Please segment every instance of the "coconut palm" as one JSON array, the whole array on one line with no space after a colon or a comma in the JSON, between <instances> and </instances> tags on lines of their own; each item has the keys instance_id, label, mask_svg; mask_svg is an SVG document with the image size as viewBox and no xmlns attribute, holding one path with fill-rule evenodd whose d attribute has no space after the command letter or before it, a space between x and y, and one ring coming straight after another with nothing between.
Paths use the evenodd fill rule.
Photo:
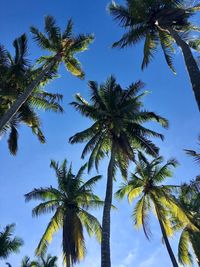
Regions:
<instances>
[{"instance_id":1,"label":"coconut palm","mask_svg":"<svg viewBox=\"0 0 200 267\"><path fill-rule=\"evenodd\" d=\"M198 183L199 185L199 181L195 181L195 184L185 185L182 188L182 190L179 196L181 203L187 211L189 213L193 216L193 220L198 227L198 230L195 230L191 229L190 225L183 226L180 222L179 222L175 224L176 230L182 230L179 242L178 249L178 255L180 263L184 265L191 265L193 262L193 257L191 256L194 254L199 267L200 265L200 223L199 225L200 217L200 211L199 207L200 201L200 191L196 192L196 188L197 188L196 184ZM193 254L190 251L192 247L193 251ZM191 190L192 188L194 189L195 187L195 190Z\"/></svg>"},{"instance_id":2,"label":"coconut palm","mask_svg":"<svg viewBox=\"0 0 200 267\"><path fill-rule=\"evenodd\" d=\"M2 117L0 121L0 132L7 123L8 123L20 108L38 85L44 80L46 76L57 73L59 65L63 62L69 72L76 76L80 78L84 78L84 73L78 60L75 56L76 53L82 52L86 50L88 46L93 40L93 35L85 35L81 34L74 37L72 33L73 27L72 19L68 21L66 28L62 34L60 27L56 26L55 19L51 16L47 16L45 19L45 29L46 35L41 32L35 27L31 27L31 31L34 37L34 38L42 49L50 51L52 53L48 56L44 56L39 59L37 63L43 63L42 68L39 69L40 71L33 81L30 83L28 85L24 91L17 99L14 103L9 109Z\"/></svg>"},{"instance_id":3,"label":"coconut palm","mask_svg":"<svg viewBox=\"0 0 200 267\"><path fill-rule=\"evenodd\" d=\"M67 169L67 162L65 159L59 167L59 164L52 160L50 165L55 171L58 183L58 188L50 187L35 189L25 195L26 201L35 200L41 200L42 202L34 208L32 212L33 216L39 216L46 213L55 212L49 223L37 247L36 252L37 255L43 255L46 251L48 245L51 241L54 233L61 229L62 229L62 244L64 260L66 261L66 266L69 267L83 259L85 255L85 242L83 228L85 228L89 235L95 235L99 241L101 237L101 227L97 219L87 211L91 208L103 205L103 202L93 193L92 188L101 177L99 175L92 178L85 182L83 180L83 173L87 166L87 164L81 167L76 176L72 172L72 165Z\"/></svg>"},{"instance_id":4,"label":"coconut palm","mask_svg":"<svg viewBox=\"0 0 200 267\"><path fill-rule=\"evenodd\" d=\"M14 40L13 44L15 51L15 55L13 58L10 53L2 47L0 47L0 73L2 78L0 82L0 116L3 116L18 97L21 95L28 84L27 83L34 79L37 74L37 71L31 69L31 65L30 65L26 56L27 54L27 38L25 34ZM18 145L18 126L22 123L31 128L32 132L38 137L39 141L43 143L45 142L45 138L42 132L40 120L36 112L36 109L50 110L56 112L62 112L63 110L59 103L62 99L62 95L58 94L48 93L40 86L37 86L24 104L20 108L17 112L12 118L6 125L3 129L0 134L9 133L8 142L9 149L12 154L15 155L17 151ZM46 76L42 83L45 83L53 77ZM29 77L27 80L27 76Z\"/></svg>"},{"instance_id":5,"label":"coconut palm","mask_svg":"<svg viewBox=\"0 0 200 267\"><path fill-rule=\"evenodd\" d=\"M38 266L35 264L38 264L34 261L31 261L29 257L27 256L26 256L22 259L21 266L22 267L34 267Z\"/></svg>"},{"instance_id":6,"label":"coconut palm","mask_svg":"<svg viewBox=\"0 0 200 267\"><path fill-rule=\"evenodd\" d=\"M35 262L35 267L57 267L57 262L58 258L56 256L52 256L49 254L45 257L43 256L39 257L38 261Z\"/></svg>"},{"instance_id":7,"label":"coconut palm","mask_svg":"<svg viewBox=\"0 0 200 267\"><path fill-rule=\"evenodd\" d=\"M189 214L191 214L193 220L198 229L196 230L192 229L189 224L184 225L180 222L176 220L174 226L176 230L182 231L179 241L178 250L178 254L179 262L184 265L190 265L193 263L193 259L192 255L194 254L197 262L200 267L200 209L200 176L197 176L196 179L190 181L190 183L186 183L181 186L179 192L179 200L181 204L187 212ZM191 150L187 150L187 153L193 155L199 162L199 158L196 152ZM193 253L190 252L191 247L193 249Z\"/></svg>"},{"instance_id":8,"label":"coconut palm","mask_svg":"<svg viewBox=\"0 0 200 267\"><path fill-rule=\"evenodd\" d=\"M9 224L11 225L7 225L0 233L0 259L6 259L10 254L14 253L18 253L20 248L23 244L23 242L21 238L15 236L13 237L14 232L15 228L15 224Z\"/></svg>"},{"instance_id":9,"label":"coconut palm","mask_svg":"<svg viewBox=\"0 0 200 267\"><path fill-rule=\"evenodd\" d=\"M200 71L189 46L182 33L195 30L199 30L199 28L192 24L189 19L195 12L200 10L199 2L197 5L186 7L186 0L144 0L140 1L136 0L126 0L126 5L120 5L115 3L113 0L109 7L109 9L111 14L126 31L120 40L114 43L113 46L122 48L134 45L144 39L144 55L142 65L142 69L146 67L153 58L156 50L160 44L166 61L170 68L175 72L173 65L171 54L174 50L173 43L180 47L182 51L186 67L189 75L193 90L199 110L200 110Z\"/></svg>"},{"instance_id":10,"label":"coconut palm","mask_svg":"<svg viewBox=\"0 0 200 267\"><path fill-rule=\"evenodd\" d=\"M147 111L143 109L142 97L146 93L139 93L143 87L143 83L139 81L130 85L128 88L123 90L121 86L116 81L111 75L106 82L100 85L93 81L89 81L89 87L91 94L91 104L78 94L76 96L76 102L71 103L81 114L95 121L90 127L83 131L76 134L69 139L71 143L87 142L82 154L82 159L90 152L88 166L89 171L95 163L97 171L99 163L106 155L110 154L109 164L107 171L107 181L102 223L101 267L111 267L110 256L110 214L113 190L113 180L115 176L115 171L118 166L123 176L127 177L127 169L129 161L134 159L134 155L137 149L141 149L150 154L156 156L158 153L158 149L149 139L149 137L157 137L163 139L163 135L149 129L141 125L145 122L155 121L165 127L169 126L167 120L152 112Z\"/></svg>"},{"instance_id":11,"label":"coconut palm","mask_svg":"<svg viewBox=\"0 0 200 267\"><path fill-rule=\"evenodd\" d=\"M164 182L167 177L172 177L173 175L171 167L177 167L177 161L174 159L169 160L166 164L163 165L163 157L158 157L150 161L140 152L138 155L138 160L136 163L136 167L135 172L131 175L130 180L123 184L120 188L116 193L117 198L123 198L126 194L130 203L138 197L138 200L133 211L132 216L134 223L137 228L143 227L144 232L146 237L149 239L151 235L151 232L149 226L149 213L152 209L154 211L159 223L164 241L171 260L174 267L179 267L177 262L174 254L169 242L168 237L173 234L172 229L172 224L170 219L169 212L180 219L182 223L190 222L190 220L187 216L184 210L182 210L181 206L176 200L172 194L172 188L175 186L160 184Z\"/></svg>"}]
</instances>

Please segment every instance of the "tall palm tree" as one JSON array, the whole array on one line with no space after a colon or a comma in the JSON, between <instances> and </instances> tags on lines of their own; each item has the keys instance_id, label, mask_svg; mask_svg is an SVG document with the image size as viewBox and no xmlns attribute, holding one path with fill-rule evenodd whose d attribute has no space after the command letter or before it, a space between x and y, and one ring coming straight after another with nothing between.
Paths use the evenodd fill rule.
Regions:
<instances>
[{"instance_id":1,"label":"tall palm tree","mask_svg":"<svg viewBox=\"0 0 200 267\"><path fill-rule=\"evenodd\" d=\"M191 229L190 224L183 225L180 221L176 221L174 226L176 230L182 230L181 234L178 247L178 255L180 263L186 265L191 265L193 261L192 253L190 253L190 248L192 248L198 264L200 267L200 209L200 176L197 176L196 179L192 180L188 183L183 184L180 188L178 197L181 204L188 213L191 214L193 220L198 229L197 230ZM200 156L196 151L190 150L186 150L187 154L191 155L199 163Z\"/></svg>"},{"instance_id":2,"label":"tall palm tree","mask_svg":"<svg viewBox=\"0 0 200 267\"><path fill-rule=\"evenodd\" d=\"M181 207L172 194L172 190L173 186L164 185L160 183L163 183L167 177L172 177L173 174L170 167L176 167L178 162L174 159L169 160L166 164L162 165L163 161L163 157L158 157L149 162L146 157L140 152L138 155L138 160L136 163L136 170L131 176L130 180L123 184L120 188L116 193L116 197L123 198L126 194L130 203L137 198L139 198L135 206L134 210L132 214L132 218L137 228L143 227L144 232L147 238L149 239L151 235L151 232L149 228L149 213L152 209L155 213L159 223L164 241L172 263L174 267L179 267L168 239L168 236L172 235L172 224L170 220L169 212L180 218L181 222L190 222L190 219L186 216L185 211L181 209Z\"/></svg>"},{"instance_id":3,"label":"tall palm tree","mask_svg":"<svg viewBox=\"0 0 200 267\"><path fill-rule=\"evenodd\" d=\"M90 153L88 167L89 171L95 163L97 171L100 160L110 153L110 157L107 172L107 181L102 223L101 267L111 267L110 252L110 215L113 191L113 180L115 176L115 171L118 166L123 176L127 177L127 169L129 161L134 159L134 155L137 149L141 149L150 154L156 156L158 153L158 149L149 139L149 137L157 137L163 139L162 135L141 125L145 122L155 121L165 127L169 126L167 120L152 112L147 111L143 109L143 104L141 100L145 93L138 94L143 87L143 83L139 81L130 85L127 89L123 90L121 86L117 84L115 78L111 76L106 82L100 85L93 81L88 82L91 93L91 104L78 94L76 96L76 102L71 103L81 114L93 120L94 124L85 130L76 134L69 139L71 143L87 142L82 154L83 159L86 154Z\"/></svg>"},{"instance_id":4,"label":"tall palm tree","mask_svg":"<svg viewBox=\"0 0 200 267\"><path fill-rule=\"evenodd\" d=\"M15 229L15 224L9 224L11 225L7 225L0 233L0 259L6 259L11 253L15 253L19 252L20 247L23 245L23 242L21 238L14 236L13 238L13 234Z\"/></svg>"},{"instance_id":5,"label":"tall palm tree","mask_svg":"<svg viewBox=\"0 0 200 267\"><path fill-rule=\"evenodd\" d=\"M126 6L116 4L113 0L109 7L110 12L113 16L126 31L125 33L119 41L114 43L113 46L121 48L134 45L144 39L144 55L142 65L142 69L147 66L154 56L156 49L160 45L163 51L167 63L171 69L175 72L172 61L171 53L174 49L173 42L181 48L186 66L189 75L193 90L199 110L200 110L200 71L191 51L190 47L182 35L182 33L199 29L188 20L195 12L200 10L200 4L188 7L187 8L185 0L140 0L142 1L134 0L126 0Z\"/></svg>"},{"instance_id":6,"label":"tall palm tree","mask_svg":"<svg viewBox=\"0 0 200 267\"><path fill-rule=\"evenodd\" d=\"M13 45L16 53L13 58L10 53L2 47L0 47L0 72L1 76L0 87L0 116L3 116L5 113L24 90L28 84L27 83L34 79L38 71L32 70L30 65L26 56L28 51L27 46L27 38L25 34L14 40ZM41 129L40 120L36 112L36 109L50 110L56 112L62 112L63 110L59 103L62 99L62 95L58 94L49 93L45 92L41 86L37 86L24 104L20 108L18 111L12 118L5 126L0 133L1 135L9 132L8 143L9 149L12 154L15 155L17 151L18 146L17 142L18 136L18 126L22 123L31 128L32 132L37 136L40 142L45 143L45 138ZM43 85L44 84L49 81L52 77L47 75L43 81ZM27 79L27 74L29 78Z\"/></svg>"},{"instance_id":7,"label":"tall palm tree","mask_svg":"<svg viewBox=\"0 0 200 267\"><path fill-rule=\"evenodd\" d=\"M35 200L41 200L42 202L34 208L32 212L33 216L38 216L45 213L54 212L54 214L49 223L37 247L36 252L37 255L43 255L46 251L48 245L51 241L54 233L58 231L61 227L62 231L62 244L64 260L66 262L66 266L69 267L83 259L85 255L85 241L83 233L84 226L89 235L95 235L99 241L101 237L101 227L97 219L87 211L88 209L103 205L103 202L93 193L92 188L101 177L99 175L92 178L85 182L84 183L82 176L88 164L83 165L75 176L72 172L72 165L67 170L67 163L65 159L59 167L59 164L52 160L50 165L55 171L58 183L58 188L48 187L35 189L25 195L26 201Z\"/></svg>"},{"instance_id":8,"label":"tall palm tree","mask_svg":"<svg viewBox=\"0 0 200 267\"><path fill-rule=\"evenodd\" d=\"M200 191L196 192L196 190L192 190L192 188L197 188L196 185L197 182L200 184L200 182L195 180L195 186L193 185L184 185L181 192L179 196L180 202L187 212L191 214L193 220L198 227L198 230L195 229L195 230L191 228L189 224L184 225L183 223L179 222L176 221L175 228L175 230L182 230L181 235L179 240L178 249L178 254L179 262L184 265L192 265L193 261L193 257L191 256L194 254L199 267L200 265L200 211ZM193 250L193 254L191 252L190 254L191 247Z\"/></svg>"},{"instance_id":9,"label":"tall palm tree","mask_svg":"<svg viewBox=\"0 0 200 267\"><path fill-rule=\"evenodd\" d=\"M72 33L73 27L72 19L68 21L66 28L62 34L60 27L56 26L55 19L51 16L45 16L45 29L46 35L41 32L35 27L31 27L31 31L34 37L34 38L42 49L50 51L52 55L41 57L38 61L38 63L43 63L42 68L39 69L40 71L33 81L29 83L27 87L21 95L17 99L9 109L2 117L0 120L0 131L12 118L24 103L34 90L44 79L48 75L52 73L56 74L59 66L62 61L69 72L76 76L80 78L84 78L84 73L78 60L75 56L76 53L82 52L86 50L88 46L94 39L92 35L86 35L80 34L74 37Z\"/></svg>"}]
</instances>

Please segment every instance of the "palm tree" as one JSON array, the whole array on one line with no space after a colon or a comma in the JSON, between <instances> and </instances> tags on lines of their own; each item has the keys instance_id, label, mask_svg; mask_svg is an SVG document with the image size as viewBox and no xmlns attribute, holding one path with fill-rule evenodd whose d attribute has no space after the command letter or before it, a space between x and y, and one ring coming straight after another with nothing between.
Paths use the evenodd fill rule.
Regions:
<instances>
[{"instance_id":1,"label":"palm tree","mask_svg":"<svg viewBox=\"0 0 200 267\"><path fill-rule=\"evenodd\" d=\"M58 258L55 256L51 256L49 253L46 257L42 256L38 257L38 260L33 261L32 262L28 256L26 256L22 259L21 266L22 267L57 267L57 263L56 263ZM5 263L9 266L7 267L11 267L13 266L9 263Z\"/></svg>"},{"instance_id":2,"label":"palm tree","mask_svg":"<svg viewBox=\"0 0 200 267\"><path fill-rule=\"evenodd\" d=\"M175 72L172 61L171 52L174 52L173 43L174 42L181 48L186 66L189 75L193 90L199 110L200 110L200 71L191 51L190 47L187 43L182 33L199 29L188 20L195 12L200 10L200 4L188 7L186 5L186 1L182 0L144 0L140 1L136 0L126 0L126 6L116 4L113 0L109 7L109 9L111 14L126 31L120 40L114 43L112 47L118 47L122 48L134 45L144 39L144 55L142 65L142 69L146 67L153 58L157 47L160 45L167 63L174 73Z\"/></svg>"},{"instance_id":3,"label":"palm tree","mask_svg":"<svg viewBox=\"0 0 200 267\"><path fill-rule=\"evenodd\" d=\"M195 181L191 181L189 185L188 184L184 184L181 188L180 194L179 197L180 202L184 207L187 211L187 212L191 214L194 222L197 226L198 230L191 229L190 224L189 224L185 226L180 223L181 222L176 222L175 226L176 230L180 230L181 229L182 231L179 242L178 249L178 254L179 260L181 264L188 265L192 264L193 260L192 259L192 255L190 252L190 248L192 248L198 264L199 267L200 265L200 223L199 225L200 217L200 194L199 185L200 187L199 177L197 177Z\"/></svg>"},{"instance_id":4,"label":"palm tree","mask_svg":"<svg viewBox=\"0 0 200 267\"><path fill-rule=\"evenodd\" d=\"M51 56L44 56L39 59L37 63L43 63L42 68L39 69L40 71L33 81L29 83L27 87L5 114L2 117L0 121L0 132L7 123L8 123L20 108L38 85L42 82L46 76L57 73L59 65L63 62L69 72L76 76L80 78L84 78L84 73L78 60L75 56L76 53L82 52L86 50L88 46L94 39L92 35L86 35L80 34L75 37L72 35L73 25L72 20L68 21L66 28L62 34L60 27L56 26L55 19L51 16L46 16L45 19L45 31L47 35L44 34L34 27L31 27L31 31L35 39L41 48L47 50L51 52Z\"/></svg>"},{"instance_id":5,"label":"palm tree","mask_svg":"<svg viewBox=\"0 0 200 267\"><path fill-rule=\"evenodd\" d=\"M43 256L39 257L38 261L35 262L36 266L35 264L35 267L57 267L57 263L56 263L58 259L56 256L52 256L49 254L45 257Z\"/></svg>"},{"instance_id":6,"label":"palm tree","mask_svg":"<svg viewBox=\"0 0 200 267\"><path fill-rule=\"evenodd\" d=\"M103 205L103 202L91 191L95 183L102 177L98 175L84 182L82 178L83 173L87 166L87 164L81 167L76 176L72 172L72 165L67 170L67 163L65 159L59 167L59 164L52 160L50 165L55 171L58 182L58 188L48 187L35 189L25 195L26 201L35 200L41 200L42 202L34 208L32 212L33 216L38 216L45 213L54 212L54 214L49 223L37 247L36 252L37 255L43 255L46 251L48 245L51 241L54 233L58 231L61 227L63 236L62 238L62 242L64 261L66 261L66 266L69 267L83 259L85 255L85 241L83 233L84 226L90 236L95 234L99 241L101 237L101 227L97 219L87 211L90 208Z\"/></svg>"},{"instance_id":7,"label":"palm tree","mask_svg":"<svg viewBox=\"0 0 200 267\"><path fill-rule=\"evenodd\" d=\"M11 253L15 253L19 252L20 247L23 245L23 242L21 238L17 237L12 237L15 229L15 224L9 224L11 225L7 225L0 233L0 259L6 259Z\"/></svg>"},{"instance_id":8,"label":"palm tree","mask_svg":"<svg viewBox=\"0 0 200 267\"><path fill-rule=\"evenodd\" d=\"M139 198L135 206L134 210L132 214L132 218L137 228L143 227L144 232L147 238L150 239L151 233L149 226L149 213L152 209L155 213L159 223L164 241L171 260L174 267L179 267L168 239L168 236L172 235L172 225L169 214L169 211L176 217L180 218L181 222L190 222L189 218L186 216L185 211L181 209L181 207L174 197L171 192L174 186L168 185L159 185L168 177L172 177L173 174L170 167L176 167L178 162L174 159L169 160L166 164L162 165L163 161L163 157L158 157L149 162L145 156L140 152L138 155L138 160L136 163L136 170L131 176L130 180L123 184L120 188L116 193L117 198L123 198L126 194L130 203L135 199Z\"/></svg>"},{"instance_id":9,"label":"palm tree","mask_svg":"<svg viewBox=\"0 0 200 267\"><path fill-rule=\"evenodd\" d=\"M36 263L37 264L35 261L31 261L29 257L27 256L26 256L22 259L21 266L22 267L37 267Z\"/></svg>"},{"instance_id":10,"label":"palm tree","mask_svg":"<svg viewBox=\"0 0 200 267\"><path fill-rule=\"evenodd\" d=\"M193 220L198 229L192 229L189 223L185 225L180 222L176 220L174 226L175 230L182 230L181 234L178 247L178 254L179 262L184 265L191 265L193 261L192 258L192 253L190 253L190 248L192 248L198 264L200 267L200 209L200 176L197 176L196 179L192 180L188 183L183 184L180 188L178 197L181 204L187 212L189 214L191 214ZM194 156L195 160L199 161L199 154L192 150L186 150L187 154Z\"/></svg>"},{"instance_id":11,"label":"palm tree","mask_svg":"<svg viewBox=\"0 0 200 267\"><path fill-rule=\"evenodd\" d=\"M18 97L21 95L28 84L27 83L34 79L37 74L37 71L31 69L31 65L30 65L26 56L28 51L27 48L27 38L25 34L14 40L13 44L15 51L15 55L13 58L10 53L2 47L0 47L0 73L2 78L0 82L0 116L3 116ZM22 123L31 128L32 132L38 137L39 141L43 143L45 142L45 138L42 132L40 120L35 110L38 109L48 110L56 112L62 112L63 110L59 103L62 99L62 95L58 94L48 93L43 90L41 86L37 86L24 104L20 108L17 112L12 118L5 126L0 133L1 135L9 132L8 143L9 149L11 154L15 155L17 151L18 145L18 126ZM46 76L43 82L44 85L48 81L53 77ZM29 78L27 81L27 74Z\"/></svg>"},{"instance_id":12,"label":"palm tree","mask_svg":"<svg viewBox=\"0 0 200 267\"><path fill-rule=\"evenodd\" d=\"M107 181L102 223L101 267L111 267L110 254L110 214L113 190L113 180L115 176L115 171L118 166L123 176L127 177L127 169L129 161L134 159L134 154L137 149L141 149L150 154L156 156L158 153L158 148L147 138L152 137L157 137L163 139L162 135L156 132L146 128L141 125L145 122L155 121L165 127L169 126L167 120L153 113L142 109L143 104L141 99L145 93L138 94L143 87L143 83L139 81L130 85L127 89L123 90L121 86L117 84L115 78L111 76L106 82L100 85L93 81L88 82L91 93L91 104L78 94L76 96L76 102L71 103L81 114L93 120L94 124L85 130L76 134L70 138L70 144L88 141L82 153L82 159L86 154L91 153L89 158L88 167L89 171L95 163L97 171L100 160L110 153L110 157L107 172Z\"/></svg>"}]
</instances>

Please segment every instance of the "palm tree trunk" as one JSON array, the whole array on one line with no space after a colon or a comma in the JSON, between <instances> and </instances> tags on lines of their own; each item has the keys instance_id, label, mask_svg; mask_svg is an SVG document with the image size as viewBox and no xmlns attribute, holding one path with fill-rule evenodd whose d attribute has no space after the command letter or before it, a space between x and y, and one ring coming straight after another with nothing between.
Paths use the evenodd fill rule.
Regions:
<instances>
[{"instance_id":1,"label":"palm tree trunk","mask_svg":"<svg viewBox=\"0 0 200 267\"><path fill-rule=\"evenodd\" d=\"M196 61L193 56L193 55L189 46L179 35L175 30L171 28L167 28L167 29L172 37L173 37L177 45L181 48L184 58L185 63L190 79L195 97L198 106L199 112L200 110L200 71Z\"/></svg>"},{"instance_id":2,"label":"palm tree trunk","mask_svg":"<svg viewBox=\"0 0 200 267\"><path fill-rule=\"evenodd\" d=\"M157 215L160 226L164 240L166 247L172 263L173 267L178 267L178 263L177 262L174 254L171 247L166 233L162 220L159 219L159 216L157 212Z\"/></svg>"},{"instance_id":3,"label":"palm tree trunk","mask_svg":"<svg viewBox=\"0 0 200 267\"><path fill-rule=\"evenodd\" d=\"M69 256L68 258L67 256L66 263L66 267L71 267L70 260Z\"/></svg>"},{"instance_id":4,"label":"palm tree trunk","mask_svg":"<svg viewBox=\"0 0 200 267\"><path fill-rule=\"evenodd\" d=\"M112 146L111 155L108 168L107 175L107 182L106 191L105 202L103 211L102 228L102 234L101 253L101 267L111 267L110 247L110 217L112 201L113 187L114 170L115 158L115 150L114 143Z\"/></svg>"},{"instance_id":5,"label":"palm tree trunk","mask_svg":"<svg viewBox=\"0 0 200 267\"><path fill-rule=\"evenodd\" d=\"M1 117L0 122L0 132L2 131L4 127L12 118L17 112L20 108L26 101L30 95L31 95L34 90L39 84L43 79L45 75L49 73L52 68L58 61L60 56L55 56L55 57L41 72L38 76L27 88L18 98L13 104L9 110Z\"/></svg>"}]
</instances>

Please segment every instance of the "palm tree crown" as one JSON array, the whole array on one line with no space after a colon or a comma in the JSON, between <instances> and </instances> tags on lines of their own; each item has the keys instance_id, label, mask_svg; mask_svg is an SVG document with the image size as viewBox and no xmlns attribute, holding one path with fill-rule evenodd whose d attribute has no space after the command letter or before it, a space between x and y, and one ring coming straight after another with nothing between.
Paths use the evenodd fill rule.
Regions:
<instances>
[{"instance_id":1,"label":"palm tree crown","mask_svg":"<svg viewBox=\"0 0 200 267\"><path fill-rule=\"evenodd\" d=\"M46 257L42 256L39 259L36 263L36 267L57 267L57 262L58 258L55 256L51 256L49 253Z\"/></svg>"},{"instance_id":2,"label":"palm tree crown","mask_svg":"<svg viewBox=\"0 0 200 267\"><path fill-rule=\"evenodd\" d=\"M0 83L0 116L6 113L19 96L25 90L29 83L33 81L36 75L38 75L39 70L32 70L30 63L27 58L27 38L25 34L14 40L13 44L15 51L15 55L13 56L6 50L0 45L0 73L2 76ZM60 112L64 111L59 103L62 99L62 95L58 94L48 93L43 90L41 86L37 86L33 92L29 97L26 102L22 105L18 111L6 125L2 128L1 134L9 133L8 144L10 152L14 155L16 154L18 147L18 126L22 123L31 128L32 132L37 136L40 142L45 143L45 138L43 133L42 133L40 120L36 112L36 109L51 110L49 111ZM43 85L50 80L53 76L45 76L43 81Z\"/></svg>"},{"instance_id":3,"label":"palm tree crown","mask_svg":"<svg viewBox=\"0 0 200 267\"><path fill-rule=\"evenodd\" d=\"M181 204L187 212L189 214L191 214L192 220L198 229L193 230L189 224L184 224L179 221L175 220L174 226L176 230L182 231L180 237L178 247L178 254L179 262L184 265L192 265L193 261L193 255L195 255L196 261L200 267L200 177L197 175L196 179L182 185L180 188L178 197ZM191 248L193 249L193 253L190 252Z\"/></svg>"},{"instance_id":4,"label":"palm tree crown","mask_svg":"<svg viewBox=\"0 0 200 267\"><path fill-rule=\"evenodd\" d=\"M174 266L178 267L175 257L169 243L167 236L171 236L173 232L172 230L171 213L175 217L179 218L182 223L190 223L190 219L182 209L179 203L172 194L172 190L174 186L161 184L168 177L172 177L173 174L170 167L176 167L178 162L174 159L169 160L166 164L162 165L160 164L163 162L163 158L159 157L149 162L145 156L141 152L138 155L138 160L136 163L136 168L135 172L131 175L131 179L122 185L120 189L116 193L117 197L121 198L127 195L129 202L132 202L134 199L139 198L135 206L132 216L136 227L139 228L142 226L145 234L149 240L151 233L149 226L149 212L153 209L156 215L159 222L165 243L173 265Z\"/></svg>"},{"instance_id":5,"label":"palm tree crown","mask_svg":"<svg viewBox=\"0 0 200 267\"><path fill-rule=\"evenodd\" d=\"M110 12L113 16L126 31L120 40L114 43L112 47L119 47L121 48L134 45L144 39L144 53L142 65L142 69L144 69L154 57L156 49L161 46L166 61L169 67L175 72L172 60L172 52L174 51L173 42L175 41L176 43L182 50L185 62L190 78L196 100L200 111L200 83L198 82L200 79L200 72L197 64L193 56L189 46L181 36L180 33L191 31L199 29L188 20L196 11L200 10L200 5L198 4L194 6L186 7L186 1L182 0L144 0L140 1L136 0L125 0L126 4L122 5L116 4L113 0L109 7Z\"/></svg>"},{"instance_id":6,"label":"palm tree crown","mask_svg":"<svg viewBox=\"0 0 200 267\"><path fill-rule=\"evenodd\" d=\"M192 248L197 262L200 267L200 222L200 176L198 175L195 179L190 181L190 183L184 183L180 188L178 197L180 202L187 212L191 215L194 222L198 229L198 230L191 229L190 224L185 225L178 221L176 221L174 226L176 230L182 230L180 237L178 247L178 254L179 262L184 265L191 265L193 262L193 255L190 251L190 248ZM195 162L200 163L200 153L194 150L185 149L186 153L194 158ZM200 136L198 137L199 141L200 141Z\"/></svg>"},{"instance_id":7,"label":"palm tree crown","mask_svg":"<svg viewBox=\"0 0 200 267\"><path fill-rule=\"evenodd\" d=\"M38 216L45 213L54 212L54 214L45 231L36 250L37 255L43 255L46 251L48 245L51 241L53 234L61 228L63 232L62 244L64 259L69 267L83 258L85 254L85 244L83 232L83 228L84 226L90 236L91 235L95 234L99 241L101 237L101 226L96 218L88 212L88 209L94 207L100 206L104 203L91 191L95 183L102 177L98 175L85 182L83 181L82 176L87 165L82 166L76 176L72 172L72 165L67 170L67 163L65 159L59 167L59 164L52 160L51 163L51 167L55 170L58 182L58 188L49 187L36 189L25 195L26 201L35 200L42 200L42 202L33 209L32 216Z\"/></svg>"},{"instance_id":8,"label":"palm tree crown","mask_svg":"<svg viewBox=\"0 0 200 267\"><path fill-rule=\"evenodd\" d=\"M71 20L68 21L66 28L63 33L62 33L60 28L56 25L55 19L51 16L47 16L45 19L45 30L46 34L44 34L34 27L31 27L31 31L35 39L41 48L45 49L51 52L51 55L47 56L42 56L37 62L42 65L36 70L36 74L31 82L25 87L23 91L16 100L11 106L3 115L0 120L0 132L4 128L7 123L11 120L18 111L22 105L26 102L28 98L33 92L36 87L40 84L44 82L47 77L54 77L57 73L59 65L63 62L69 72L78 77L82 79L85 75L78 60L75 56L75 54L85 51L88 47L88 46L94 39L93 35L89 35L79 34L78 36L74 36L72 32L73 30L73 24ZM4 56L3 61L5 62ZM28 64L27 60L25 63Z\"/></svg>"},{"instance_id":9,"label":"palm tree crown","mask_svg":"<svg viewBox=\"0 0 200 267\"><path fill-rule=\"evenodd\" d=\"M0 232L0 259L6 259L11 253L15 253L19 252L20 247L23 245L23 242L21 238L17 237L12 237L15 229L15 224L10 224L5 227L3 231Z\"/></svg>"},{"instance_id":10,"label":"palm tree crown","mask_svg":"<svg viewBox=\"0 0 200 267\"><path fill-rule=\"evenodd\" d=\"M76 134L70 138L70 143L75 143L88 141L82 153L82 158L84 158L87 153L91 152L88 165L89 171L95 162L96 169L98 169L99 162L111 149L114 143L116 150L116 163L119 167L123 175L126 176L128 160L134 160L135 149L141 149L150 154L155 156L158 152L158 149L147 137L157 137L163 139L163 135L149 129L148 129L141 125L146 122L153 121L157 122L164 127L168 126L167 120L153 112L149 112L144 109L141 99L146 93L146 92L138 94L143 89L144 85L141 81L131 84L127 89L123 89L119 84L117 84L115 79L112 75L105 83L98 86L97 82L91 81L89 83L89 88L91 92L91 104L78 94L76 96L76 102L71 103L81 114L93 120L95 122L92 126L85 130Z\"/></svg>"},{"instance_id":11,"label":"palm tree crown","mask_svg":"<svg viewBox=\"0 0 200 267\"><path fill-rule=\"evenodd\" d=\"M51 56L44 56L39 59L38 63L43 63L48 64L53 61L55 63L53 69L56 70L60 62L64 62L66 69L74 75L80 78L84 78L84 72L81 67L81 64L75 56L75 54L82 52L88 49L88 45L94 40L94 36L90 34L89 35L81 34L74 36L73 33L73 24L72 20L69 20L65 29L62 33L61 30L56 24L55 19L51 16L45 16L45 29L46 35L41 32L35 27L31 27L31 31L35 40L42 49L47 50L51 52Z\"/></svg>"}]
</instances>

